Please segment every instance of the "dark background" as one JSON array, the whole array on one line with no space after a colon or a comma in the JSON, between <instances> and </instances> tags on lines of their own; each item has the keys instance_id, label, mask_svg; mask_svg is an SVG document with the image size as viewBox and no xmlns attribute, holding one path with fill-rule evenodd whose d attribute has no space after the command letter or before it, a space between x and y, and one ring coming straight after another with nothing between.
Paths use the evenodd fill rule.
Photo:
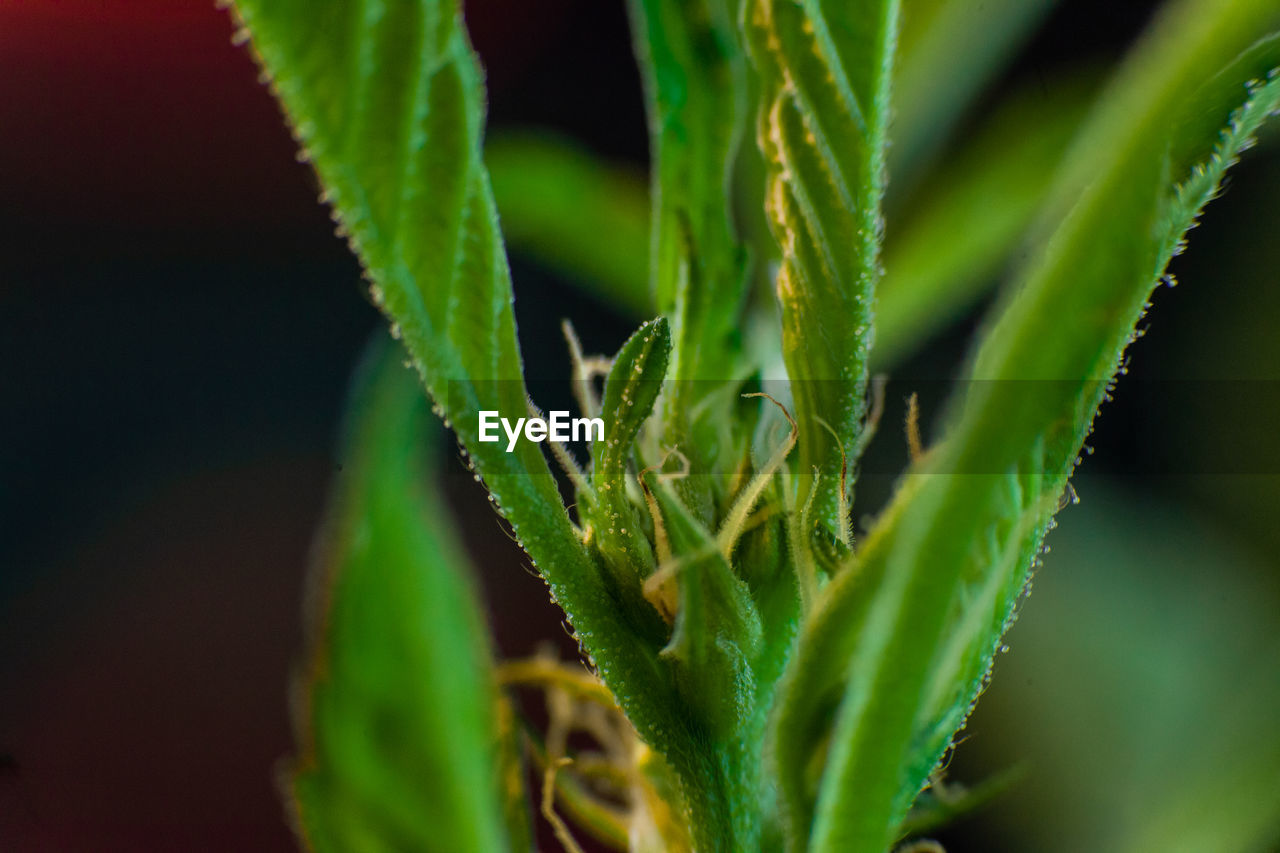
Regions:
<instances>
[{"instance_id":1,"label":"dark background","mask_svg":"<svg viewBox=\"0 0 1280 853\"><path fill-rule=\"evenodd\" d=\"M333 468L334 438L349 373L368 338L383 329L361 286L357 266L340 240L245 49L230 45L231 20L203 0L0 0L0 850L288 850L293 844L272 782L275 763L290 752L285 683L300 646L299 601L308 550ZM1246 161L1178 264L1182 287L1160 292L1148 337L1134 348L1132 373L1100 421L1079 488L1087 501L1089 480L1204 525L1256 557L1260 594L1274 596L1275 547L1276 477L1211 477L1196 463L1230 424L1236 447L1274 448L1274 382L1280 375L1272 329L1280 312L1276 233L1280 161L1270 148ZM467 17L490 78L491 128L535 124L569 133L603 156L644 168L647 154L642 102L621 0L473 0ZM446 486L481 572L498 644L507 655L529 654L540 637L564 637L541 583L528 575L469 477L448 477ZM516 256L517 315L531 375L559 375L567 364L553 331L562 316L572 316L591 350L613 351L631 322ZM1147 18L1147 3L1064 2L1004 81L1010 87L1075 59L1115 60ZM1017 827L1001 824L999 801L982 820L963 823L943 836L951 850L1033 849ZM1259 403L1231 412L1209 392L1202 403L1125 389L1185 380L1254 380L1224 396ZM962 354L971 318L894 376L939 375ZM978 744L952 768L961 780L999 765ZM971 728L977 741L1002 737L1000 717L985 730L981 713ZM1017 693L1001 699L999 671L991 702L1018 705Z\"/></svg>"}]
</instances>

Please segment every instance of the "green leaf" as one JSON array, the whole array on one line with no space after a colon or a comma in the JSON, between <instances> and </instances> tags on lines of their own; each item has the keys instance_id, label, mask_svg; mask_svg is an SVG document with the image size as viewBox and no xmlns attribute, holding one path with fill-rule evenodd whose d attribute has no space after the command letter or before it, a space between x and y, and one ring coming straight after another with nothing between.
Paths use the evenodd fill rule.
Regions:
<instances>
[{"instance_id":1,"label":"green leaf","mask_svg":"<svg viewBox=\"0 0 1280 853\"><path fill-rule=\"evenodd\" d=\"M372 296L390 318L444 419L452 425L469 459L574 626L575 636L643 738L654 748L673 756L697 753L674 709L673 691L657 657L660 646L646 640L620 614L616 601L570 521L539 444L522 440L507 454L504 442L480 442L478 415L484 409L514 420L529 413L516 339L509 272L481 151L484 97L479 68L463 27L456 0L327 0L241 0L235 6L306 155L311 159L343 229L372 279Z\"/></svg>"},{"instance_id":2,"label":"green leaf","mask_svg":"<svg viewBox=\"0 0 1280 853\"><path fill-rule=\"evenodd\" d=\"M783 351L799 428L797 505L805 506L818 474L815 513L832 530L840 529L838 515L845 502L839 492L845 451L854 450L861 430L872 330L872 304L880 273L881 204L884 188L890 72L893 62L899 7L897 0L805 0L748 0L744 25L762 90L757 136L768 170L766 197L771 226L783 257L776 287L782 310Z\"/></svg>"},{"instance_id":3,"label":"green leaf","mask_svg":"<svg viewBox=\"0 0 1280 853\"><path fill-rule=\"evenodd\" d=\"M950 132L969 105L1053 7L1056 0L908 0L904 2L899 70L895 85L894 143L890 153L890 170L894 180L894 194L901 190L898 182L911 179L948 139Z\"/></svg>"},{"instance_id":4,"label":"green leaf","mask_svg":"<svg viewBox=\"0 0 1280 853\"><path fill-rule=\"evenodd\" d=\"M666 434L689 456L697 472L712 469L718 450L714 440L716 421L724 410L702 410L695 421L694 404L706 396L707 384L733 380L739 343L738 321L746 283L746 257L736 238L730 216L730 178L744 114L745 70L730 0L629 0L635 45L645 85L653 160L652 258L650 271L656 307L671 320L673 344L670 390L665 401ZM696 499L708 521L709 494Z\"/></svg>"},{"instance_id":5,"label":"green leaf","mask_svg":"<svg viewBox=\"0 0 1280 853\"><path fill-rule=\"evenodd\" d=\"M469 566L449 525L447 508L432 487L423 438L428 414L416 376L401 366L399 348L383 343L364 366L352 400L341 474L337 481L311 582L310 661L300 685L297 726L300 753L290 777L299 830L312 850L509 851L500 789L496 690L484 621L471 584Z\"/></svg>"},{"instance_id":6,"label":"green leaf","mask_svg":"<svg viewBox=\"0 0 1280 853\"><path fill-rule=\"evenodd\" d=\"M604 162L569 141L552 135L527 131L494 138L485 145L486 162L508 246L563 274L586 292L601 299L623 314L640 317L654 314L647 269L649 220L648 188L642 176L627 167Z\"/></svg>"},{"instance_id":7,"label":"green leaf","mask_svg":"<svg viewBox=\"0 0 1280 853\"><path fill-rule=\"evenodd\" d=\"M763 723L755 673L763 639L761 618L745 582L735 575L714 536L693 516L666 482L652 472L645 475L646 487L653 496L675 556L661 568L667 578L658 593L661 598L674 585L674 625L670 640L661 653L685 705L684 717L694 726L703 749L700 767L681 768L686 797L695 802L692 830L698 850L738 851L759 849L762 818L758 806L762 775L760 733ZM650 583L663 577L655 574Z\"/></svg>"},{"instance_id":8,"label":"green leaf","mask_svg":"<svg viewBox=\"0 0 1280 853\"><path fill-rule=\"evenodd\" d=\"M645 483L659 506L673 553L679 555L665 568L671 575L670 581L677 589L678 606L674 611L674 630L662 657L673 665L677 687L687 703L717 737L731 736L749 721L756 687L751 669L763 639L761 621L747 584L735 575L713 535L698 523L663 481L648 473Z\"/></svg>"},{"instance_id":9,"label":"green leaf","mask_svg":"<svg viewBox=\"0 0 1280 853\"><path fill-rule=\"evenodd\" d=\"M654 554L627 491L626 471L637 435L652 411L665 377L671 345L669 327L665 319L659 318L643 325L631 336L618 353L606 381L602 403L605 426L603 440L591 444L593 501L589 513L592 523L593 542L636 606L649 609L640 597L640 584L655 568Z\"/></svg>"},{"instance_id":10,"label":"green leaf","mask_svg":"<svg viewBox=\"0 0 1280 853\"><path fill-rule=\"evenodd\" d=\"M895 363L969 308L996 281L999 272L1026 233L1050 186L1056 169L1097 89L1091 79L1057 79L1048 98L1039 86L1014 94L985 122L977 135L936 170L900 224L890 227L885 252L885 275L877 293L872 366L879 369Z\"/></svg>"},{"instance_id":11,"label":"green leaf","mask_svg":"<svg viewBox=\"0 0 1280 853\"><path fill-rule=\"evenodd\" d=\"M762 628L749 588L735 574L715 537L691 514L667 480L651 471L642 474L647 518L628 492L628 467L636 454L636 441L662 390L672 346L668 322L660 317L641 326L621 348L606 379L601 407L605 422L603 440L593 443L590 487L580 487L579 501L589 522L588 541L610 571L629 621L646 637L656 636L663 645L659 657L679 705L678 715L694 750L674 753L670 763L681 781L681 799L690 807L691 830L700 850L754 849L761 827L755 805L761 772L758 734L762 724L752 666L759 652ZM652 529L654 548L646 536Z\"/></svg>"},{"instance_id":12,"label":"green leaf","mask_svg":"<svg viewBox=\"0 0 1280 853\"><path fill-rule=\"evenodd\" d=\"M882 851L982 688L991 660L1091 424L1153 288L1185 230L1263 118L1280 105L1280 82L1252 72L1228 86L1196 90L1280 20L1280 10L1264 0L1230 4L1184 0L1160 18L1094 112L1052 192L1042 233L1048 235L977 352L967 393L944 440L918 464L850 567L831 585L802 638L784 693L776 731L779 781L794 831L803 834L813 816L813 851ZM1176 117L1208 109L1227 130L1190 142ZM828 736L831 744L816 796L806 775L816 748ZM1230 101L1214 102L1212 91L1230 92Z\"/></svg>"}]
</instances>

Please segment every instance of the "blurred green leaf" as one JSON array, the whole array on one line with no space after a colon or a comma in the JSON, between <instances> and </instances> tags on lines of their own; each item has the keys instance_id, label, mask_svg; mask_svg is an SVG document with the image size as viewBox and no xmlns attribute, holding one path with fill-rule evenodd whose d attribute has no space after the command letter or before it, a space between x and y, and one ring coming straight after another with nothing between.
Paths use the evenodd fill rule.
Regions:
<instances>
[{"instance_id":1,"label":"blurred green leaf","mask_svg":"<svg viewBox=\"0 0 1280 853\"><path fill-rule=\"evenodd\" d=\"M968 106L1054 6L1056 0L904 0L899 69L895 85L895 112L890 164L896 194L900 190L896 182L909 179L946 142L954 126Z\"/></svg>"},{"instance_id":2,"label":"blurred green leaf","mask_svg":"<svg viewBox=\"0 0 1280 853\"><path fill-rule=\"evenodd\" d=\"M1153 288L1185 230L1260 122L1280 104L1280 81L1247 85L1253 74L1219 90L1233 95L1226 103L1187 97L1280 21L1280 9L1264 0L1227 4L1187 0L1170 7L1143 40L1091 117L1050 196L1041 233L1048 235L978 350L967 389L945 440L918 462L851 566L831 586L804 635L783 695L776 733L780 784L798 827L813 813L815 850L882 851L975 700L1078 453ZM1177 116L1199 109L1215 110L1226 130L1171 149ZM819 743L829 735L831 746L817 793L807 786L805 772Z\"/></svg>"},{"instance_id":3,"label":"blurred green leaf","mask_svg":"<svg viewBox=\"0 0 1280 853\"><path fill-rule=\"evenodd\" d=\"M536 849L531 810L532 803L526 785L527 768L524 758L522 734L513 704L509 697L501 696L497 703L496 721L498 736L498 762L500 773L499 783L503 812L503 819L508 835L508 848L515 853L522 853Z\"/></svg>"},{"instance_id":4,"label":"blurred green leaf","mask_svg":"<svg viewBox=\"0 0 1280 853\"><path fill-rule=\"evenodd\" d=\"M309 663L298 687L297 726L300 754L290 776L299 829L308 846L315 851L506 851L510 848L500 789L496 690L484 621L470 581L468 564L450 526L448 511L432 487L424 440L428 412L416 375L401 366L399 348L386 343L365 362L353 396L338 479L311 577Z\"/></svg>"},{"instance_id":5,"label":"blurred green leaf","mask_svg":"<svg viewBox=\"0 0 1280 853\"><path fill-rule=\"evenodd\" d=\"M880 273L881 212L889 115L889 84L897 34L898 0L859 0L855 2L748 0L744 13L746 36L761 86L757 139L767 166L766 202L774 235L783 256L776 287L782 311L783 352L799 426L796 505L804 506L815 491L815 516L833 530L841 529L844 452L853 452L861 433L872 331L872 304Z\"/></svg>"},{"instance_id":6,"label":"blurred green leaf","mask_svg":"<svg viewBox=\"0 0 1280 853\"><path fill-rule=\"evenodd\" d=\"M999 678L974 719L978 731L1000 731L1000 738L975 738L974 749L1000 763L1015 755L1032 764L1028 782L1012 793L1007 815L1018 848L1058 853L1088 850L1103 853L1264 853L1280 842L1280 733L1273 718L1280 705L1280 626L1273 560L1260 560L1195 516L1090 476L1081 484L1081 505L1064 514L1062 529L1053 534L1051 561L1036 579L1036 592L1007 639L1013 650L999 661Z\"/></svg>"},{"instance_id":7,"label":"blurred green leaf","mask_svg":"<svg viewBox=\"0 0 1280 853\"><path fill-rule=\"evenodd\" d=\"M601 802L589 785L569 773L557 772L554 779L556 809L573 822L574 826L599 841L602 845L614 850L628 850L629 830L626 813ZM526 724L524 728L524 736L532 754L534 765L540 773L545 774L550 765L545 743L540 733Z\"/></svg>"},{"instance_id":8,"label":"blurred green leaf","mask_svg":"<svg viewBox=\"0 0 1280 853\"><path fill-rule=\"evenodd\" d=\"M1095 90L1092 81L1057 79L1049 96L1038 86L1007 99L976 135L939 168L897 228L890 230L886 246L884 278L876 297L876 336L872 357L873 367L886 367L906 355L967 309L990 287L1031 224Z\"/></svg>"},{"instance_id":9,"label":"blurred green leaf","mask_svg":"<svg viewBox=\"0 0 1280 853\"><path fill-rule=\"evenodd\" d=\"M526 131L497 137L487 142L484 154L508 246L567 276L584 291L600 299L624 314L641 317L654 314L648 274L649 220L648 186L641 175L625 167L606 163L571 142L552 135Z\"/></svg>"}]
</instances>

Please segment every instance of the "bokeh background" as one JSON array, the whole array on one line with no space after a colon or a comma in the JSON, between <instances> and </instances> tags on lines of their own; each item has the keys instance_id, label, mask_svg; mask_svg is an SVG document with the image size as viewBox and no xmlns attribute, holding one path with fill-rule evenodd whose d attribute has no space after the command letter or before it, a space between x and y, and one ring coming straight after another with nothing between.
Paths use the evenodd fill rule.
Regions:
<instances>
[{"instance_id":1,"label":"bokeh background","mask_svg":"<svg viewBox=\"0 0 1280 853\"><path fill-rule=\"evenodd\" d=\"M335 465L335 437L349 373L370 336L385 333L348 256L246 50L231 45L231 20L205 0L0 0L0 850L81 851L293 850L273 781L276 763L291 751L285 683L300 650L300 595L313 533ZM1067 510L989 690L950 768L953 780L973 784L1016 764L1021 780L994 802L939 835L949 850L1269 850L1280 829L1280 524L1280 341L1280 151L1265 143L1236 170L1176 267L1181 287L1161 291L1115 401L1105 409L1076 485L1082 503ZM621 0L469 0L468 21L488 72L493 132L533 126L565 133L599 156L642 172L647 158L643 107ZM505 655L527 655L545 637L568 644L558 616L468 476L454 472L444 485L480 574L497 644ZM532 376L568 375L557 323L571 316L590 350L613 351L634 324L621 310L587 296L534 261L513 256L517 317ZM1074 0L1059 6L969 121L999 96L1082 60L1112 64L1147 20L1149 4ZM894 372L895 387L951 375L979 315L975 311ZM901 454L901 433L886 427L872 452Z\"/></svg>"}]
</instances>

